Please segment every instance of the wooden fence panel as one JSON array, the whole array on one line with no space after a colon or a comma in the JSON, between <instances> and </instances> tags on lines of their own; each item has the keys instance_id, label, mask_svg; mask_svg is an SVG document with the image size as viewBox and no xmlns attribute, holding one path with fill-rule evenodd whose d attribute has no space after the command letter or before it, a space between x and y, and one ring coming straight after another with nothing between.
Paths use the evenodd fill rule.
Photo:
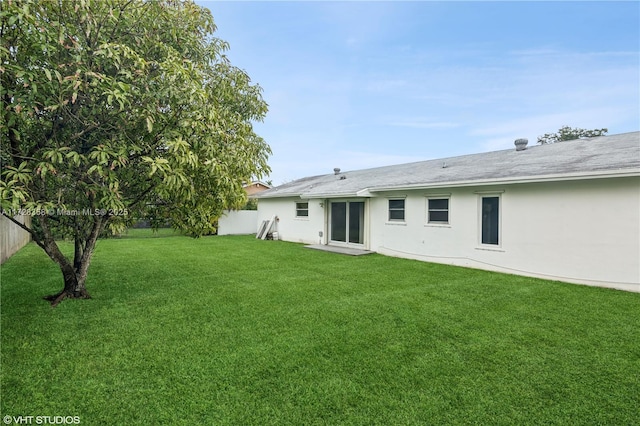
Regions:
<instances>
[{"instance_id":1,"label":"wooden fence panel","mask_svg":"<svg viewBox=\"0 0 640 426\"><path fill-rule=\"evenodd\" d=\"M0 264L4 263L9 258L16 252L31 241L31 235L0 214ZM13 217L20 222L29 226L31 225L31 216L22 215Z\"/></svg>"}]
</instances>

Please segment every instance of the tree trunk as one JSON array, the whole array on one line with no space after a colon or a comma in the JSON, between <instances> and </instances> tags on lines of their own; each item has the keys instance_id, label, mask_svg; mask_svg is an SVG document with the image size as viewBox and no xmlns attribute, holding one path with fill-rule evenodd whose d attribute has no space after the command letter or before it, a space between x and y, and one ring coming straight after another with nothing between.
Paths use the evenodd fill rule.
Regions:
<instances>
[{"instance_id":1,"label":"tree trunk","mask_svg":"<svg viewBox=\"0 0 640 426\"><path fill-rule=\"evenodd\" d=\"M84 245L80 234L80 230L77 228L74 237L74 268L77 272L80 269L83 252L83 247Z\"/></svg>"},{"instance_id":2,"label":"tree trunk","mask_svg":"<svg viewBox=\"0 0 640 426\"><path fill-rule=\"evenodd\" d=\"M63 300L67 298L80 299L91 299L85 285L88 270L96 243L98 237L107 221L107 217L95 216L89 237L85 239L79 234L76 234L74 244L74 255L73 265L62 253L56 243L48 226L46 216L39 216L41 227L44 233L44 237L41 246L49 256L53 260L60 266L64 281L64 287L60 292L50 295L44 297L44 299L51 302L51 306L55 307Z\"/></svg>"},{"instance_id":3,"label":"tree trunk","mask_svg":"<svg viewBox=\"0 0 640 426\"><path fill-rule=\"evenodd\" d=\"M50 295L44 297L44 299L51 302L51 306L53 307L57 306L60 302L66 298L89 299L91 298L86 289L84 279L80 279L72 266L67 261L66 264L60 266L64 280L64 288L58 293Z\"/></svg>"}]
</instances>

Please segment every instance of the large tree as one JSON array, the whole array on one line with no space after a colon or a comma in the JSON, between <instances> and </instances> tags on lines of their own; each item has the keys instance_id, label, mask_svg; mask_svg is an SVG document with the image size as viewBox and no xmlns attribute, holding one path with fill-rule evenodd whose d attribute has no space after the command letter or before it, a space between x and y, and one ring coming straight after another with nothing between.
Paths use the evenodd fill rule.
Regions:
<instances>
[{"instance_id":1,"label":"large tree","mask_svg":"<svg viewBox=\"0 0 640 426\"><path fill-rule=\"evenodd\" d=\"M577 128L572 128L568 126L564 126L554 133L549 133L538 137L537 144L548 144L565 141L602 136L608 132L608 128L596 129L590 129L592 130Z\"/></svg>"},{"instance_id":2,"label":"large tree","mask_svg":"<svg viewBox=\"0 0 640 426\"><path fill-rule=\"evenodd\" d=\"M189 1L167 0L0 0L1 152L2 172L0 186L3 214L25 229L62 271L65 288L48 298L54 306L65 298L88 298L85 280L97 239L103 232L127 227L134 218L168 223L195 236L210 232L223 209L242 206L247 200L241 184L269 172L267 161L271 149L254 131L252 122L262 120L268 110L259 86L224 56L228 43L214 37L215 26L210 11ZM74 240L74 255L64 256L55 239L60 237ZM12 216L19 211L33 215L32 226L20 225Z\"/></svg>"}]
</instances>

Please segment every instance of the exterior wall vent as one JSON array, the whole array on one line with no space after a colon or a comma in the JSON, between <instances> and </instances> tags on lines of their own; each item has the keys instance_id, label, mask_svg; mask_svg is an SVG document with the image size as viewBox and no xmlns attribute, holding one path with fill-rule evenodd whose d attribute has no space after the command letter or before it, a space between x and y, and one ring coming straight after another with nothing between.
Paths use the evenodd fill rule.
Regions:
<instances>
[{"instance_id":1,"label":"exterior wall vent","mask_svg":"<svg viewBox=\"0 0 640 426\"><path fill-rule=\"evenodd\" d=\"M519 138L521 139L516 139L514 143L516 147L516 151L522 151L526 149L528 143L528 139L524 138Z\"/></svg>"}]
</instances>

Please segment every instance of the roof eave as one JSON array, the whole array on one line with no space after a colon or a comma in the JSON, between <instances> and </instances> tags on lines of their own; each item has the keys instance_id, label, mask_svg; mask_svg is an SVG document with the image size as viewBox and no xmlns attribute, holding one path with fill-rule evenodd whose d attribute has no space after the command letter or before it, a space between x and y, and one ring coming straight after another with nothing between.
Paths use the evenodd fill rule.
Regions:
<instances>
[{"instance_id":1,"label":"roof eave","mask_svg":"<svg viewBox=\"0 0 640 426\"><path fill-rule=\"evenodd\" d=\"M312 199L344 198L365 197L369 197L368 193L361 191L356 192L330 193L315 193L311 192L303 193L274 194L267 194L263 195L263 193L257 194L252 197L254 198L260 199L279 198L289 198Z\"/></svg>"},{"instance_id":2,"label":"roof eave","mask_svg":"<svg viewBox=\"0 0 640 426\"><path fill-rule=\"evenodd\" d=\"M283 193L265 194L266 190L249 196L249 198L258 199L284 198L296 198L300 197L301 194L293 193Z\"/></svg>"},{"instance_id":3,"label":"roof eave","mask_svg":"<svg viewBox=\"0 0 640 426\"><path fill-rule=\"evenodd\" d=\"M356 192L332 193L311 193L301 194L301 198L308 199L318 199L339 198L346 198L361 197L361 195L358 195L360 191Z\"/></svg>"}]
</instances>

